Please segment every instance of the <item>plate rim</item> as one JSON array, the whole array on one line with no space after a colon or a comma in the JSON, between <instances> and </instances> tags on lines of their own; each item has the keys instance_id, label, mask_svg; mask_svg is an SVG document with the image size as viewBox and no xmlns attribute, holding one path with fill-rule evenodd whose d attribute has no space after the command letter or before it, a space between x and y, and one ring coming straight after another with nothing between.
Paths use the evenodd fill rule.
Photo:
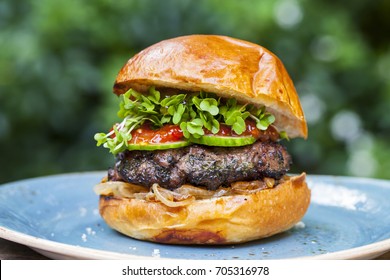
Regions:
<instances>
[{"instance_id":1,"label":"plate rim","mask_svg":"<svg viewBox=\"0 0 390 280\"><path fill-rule=\"evenodd\" d=\"M149 256L142 256L115 252L104 250L94 249L86 247L68 244L41 238L22 233L0 226L0 238L6 239L10 241L30 247L30 248L39 252L49 252L59 256L66 256L72 259L108 260L114 259L118 260L122 259L145 260L175 260L176 258L159 257ZM369 244L344 250L311 256L306 256L291 258L280 258L279 260L332 260L362 259L371 258L385 253L390 251L390 238L384 240ZM277 260L279 259L269 259L272 260Z\"/></svg>"},{"instance_id":2,"label":"plate rim","mask_svg":"<svg viewBox=\"0 0 390 280\"><path fill-rule=\"evenodd\" d=\"M34 236L10 229L4 226L0 226L0 238L15 242L26 246L46 256L45 252L54 253L53 255L70 257L72 259L94 259L98 260L121 259L148 260L169 260L174 258L135 255L104 250L90 248L78 245L73 245ZM361 246L333 252L310 256L302 256L291 258L279 258L282 259L319 259L330 260L353 259L363 259L372 258L390 251L390 238ZM10 185L44 179L54 179L55 177L72 176L83 176L103 174L107 171L96 171L73 172L34 177L0 184L0 188ZM313 178L327 178L344 181L347 180L358 180L362 182L373 182L378 183L383 187L390 189L390 180L376 178L356 177L333 175L325 175L313 174L308 176L308 179ZM53 256L52 253L47 255Z\"/></svg>"}]
</instances>

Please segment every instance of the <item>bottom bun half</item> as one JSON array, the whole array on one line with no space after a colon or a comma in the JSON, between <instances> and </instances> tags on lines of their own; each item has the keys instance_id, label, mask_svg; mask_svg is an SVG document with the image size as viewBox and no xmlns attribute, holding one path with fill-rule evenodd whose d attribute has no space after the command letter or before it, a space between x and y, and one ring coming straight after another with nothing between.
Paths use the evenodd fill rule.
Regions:
<instances>
[{"instance_id":1,"label":"bottom bun half","mask_svg":"<svg viewBox=\"0 0 390 280\"><path fill-rule=\"evenodd\" d=\"M303 172L300 176L295 176L272 188L261 190L254 193L242 195L231 195L195 200L185 206L175 207L170 207L158 201L150 201L143 199L109 196L101 195L99 205L100 214L107 224L112 228L126 235L136 239L169 244L237 244L270 236L287 230L299 222L306 212L310 202L310 191L305 181L306 176Z\"/></svg>"}]
</instances>

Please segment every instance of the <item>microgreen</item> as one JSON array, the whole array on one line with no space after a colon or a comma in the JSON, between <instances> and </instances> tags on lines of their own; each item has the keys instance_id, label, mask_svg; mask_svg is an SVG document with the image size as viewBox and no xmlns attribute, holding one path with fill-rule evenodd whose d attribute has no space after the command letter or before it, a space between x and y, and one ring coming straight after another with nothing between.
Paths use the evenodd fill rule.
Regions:
<instances>
[{"instance_id":1,"label":"microgreen","mask_svg":"<svg viewBox=\"0 0 390 280\"><path fill-rule=\"evenodd\" d=\"M252 107L250 111L251 112L250 117L256 121L256 127L261 130L266 130L270 124L271 125L275 120L275 117L271 114L268 112L266 112L265 107L257 108Z\"/></svg>"},{"instance_id":2,"label":"microgreen","mask_svg":"<svg viewBox=\"0 0 390 280\"><path fill-rule=\"evenodd\" d=\"M187 94L180 94L164 96L152 86L147 93L143 94L131 89L119 97L120 101L118 115L123 121L114 125L112 130L108 133L97 133L94 137L97 142L97 146L102 145L110 150L114 155L127 149L129 141L133 138L131 132L141 126L144 122L148 121L156 128L161 127L165 124L175 124L179 125L185 138L189 139L194 138L199 138L205 133L204 128L215 134L219 132L221 122L231 127L234 132L239 135L243 133L246 129L246 125L245 120L249 117L255 121L258 129L265 130L276 120L273 115L265 111L265 107L259 108L252 105L239 104L235 99L222 100L213 94L203 92Z\"/></svg>"},{"instance_id":3,"label":"microgreen","mask_svg":"<svg viewBox=\"0 0 390 280\"><path fill-rule=\"evenodd\" d=\"M279 133L280 139L286 139L288 142L290 139L285 131L282 131Z\"/></svg>"},{"instance_id":4,"label":"microgreen","mask_svg":"<svg viewBox=\"0 0 390 280\"><path fill-rule=\"evenodd\" d=\"M239 105L235 99L229 99L224 106L221 107L221 114L223 117L224 121L227 125L231 126L234 132L239 135L243 133L245 131L246 127L245 123L245 119L250 116L250 112L246 111L246 106L244 105Z\"/></svg>"},{"instance_id":5,"label":"microgreen","mask_svg":"<svg viewBox=\"0 0 390 280\"><path fill-rule=\"evenodd\" d=\"M186 138L194 137L195 138L200 138L203 134L204 136L203 124L202 120L198 118L196 118L188 122L182 122L180 125L181 130L182 128L183 133Z\"/></svg>"}]
</instances>

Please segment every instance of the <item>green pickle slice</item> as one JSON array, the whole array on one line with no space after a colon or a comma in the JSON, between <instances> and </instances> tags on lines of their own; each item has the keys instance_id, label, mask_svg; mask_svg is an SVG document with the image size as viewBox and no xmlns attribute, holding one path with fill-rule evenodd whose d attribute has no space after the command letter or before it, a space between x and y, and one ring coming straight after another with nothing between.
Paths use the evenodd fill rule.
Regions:
<instances>
[{"instance_id":1,"label":"green pickle slice","mask_svg":"<svg viewBox=\"0 0 390 280\"><path fill-rule=\"evenodd\" d=\"M127 148L129 150L161 150L170 149L179 148L187 146L191 144L189 141L180 141L178 142L171 142L167 143L151 144L147 143L143 144L129 144Z\"/></svg>"},{"instance_id":2,"label":"green pickle slice","mask_svg":"<svg viewBox=\"0 0 390 280\"><path fill-rule=\"evenodd\" d=\"M147 143L141 144L129 144L127 148L129 150L150 150L148 151L159 150L172 149L184 147L189 145L193 143L198 144L210 146L229 147L235 147L248 145L253 144L256 140L253 136L239 136L239 137L211 135L204 135L199 138L192 138L187 141L171 142L167 143L151 144Z\"/></svg>"},{"instance_id":3,"label":"green pickle slice","mask_svg":"<svg viewBox=\"0 0 390 280\"><path fill-rule=\"evenodd\" d=\"M208 135L204 135L199 138L191 138L191 142L198 144L206 145L211 146L230 147L243 146L252 144L257 140L252 136L244 136L234 137L228 136Z\"/></svg>"}]
</instances>

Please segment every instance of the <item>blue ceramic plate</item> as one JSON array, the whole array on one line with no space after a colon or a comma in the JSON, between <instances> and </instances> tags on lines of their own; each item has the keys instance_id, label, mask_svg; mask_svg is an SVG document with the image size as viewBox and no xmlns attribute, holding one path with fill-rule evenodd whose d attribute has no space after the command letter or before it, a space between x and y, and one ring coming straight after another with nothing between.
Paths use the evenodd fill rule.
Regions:
<instances>
[{"instance_id":1,"label":"blue ceramic plate","mask_svg":"<svg viewBox=\"0 0 390 280\"><path fill-rule=\"evenodd\" d=\"M102 172L89 172L87 173L65 174L18 181L0 186L0 237L26 245L46 256L57 259L147 259L153 258L208 259L274 259L297 258L346 259L370 259L390 250L390 181L356 178L325 176L308 176L308 184L312 191L312 202L307 213L301 222L287 232L262 240L234 246L188 246L164 245L135 240L124 236L109 228L98 214L98 198L93 191L93 187L106 174Z\"/></svg>"}]
</instances>

